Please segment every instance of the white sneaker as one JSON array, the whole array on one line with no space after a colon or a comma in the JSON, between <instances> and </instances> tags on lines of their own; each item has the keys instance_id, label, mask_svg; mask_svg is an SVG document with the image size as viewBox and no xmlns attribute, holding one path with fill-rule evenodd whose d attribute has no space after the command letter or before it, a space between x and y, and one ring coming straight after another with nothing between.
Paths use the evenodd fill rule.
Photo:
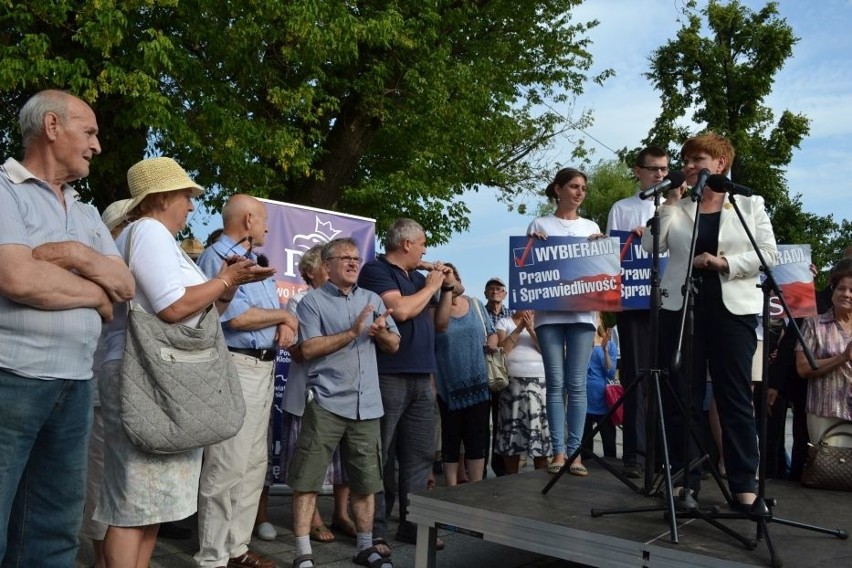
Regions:
<instances>
[{"instance_id":1,"label":"white sneaker","mask_svg":"<svg viewBox=\"0 0 852 568\"><path fill-rule=\"evenodd\" d=\"M259 539L267 541L271 541L277 539L277 532L274 526L269 522L263 522L256 526L256 534Z\"/></svg>"}]
</instances>

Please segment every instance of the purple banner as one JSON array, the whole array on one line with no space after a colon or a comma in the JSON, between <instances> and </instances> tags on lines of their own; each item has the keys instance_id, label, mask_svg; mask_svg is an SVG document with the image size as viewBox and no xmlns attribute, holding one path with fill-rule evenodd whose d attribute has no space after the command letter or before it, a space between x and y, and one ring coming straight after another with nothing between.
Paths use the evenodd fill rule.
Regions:
<instances>
[{"instance_id":1,"label":"purple banner","mask_svg":"<svg viewBox=\"0 0 852 568\"><path fill-rule=\"evenodd\" d=\"M592 240L582 237L550 237L545 240L524 237L510 237L509 304L513 310L525 309L557 311L618 311L620 307L620 288L619 243L617 238L604 238Z\"/></svg>"},{"instance_id":2,"label":"purple banner","mask_svg":"<svg viewBox=\"0 0 852 568\"><path fill-rule=\"evenodd\" d=\"M299 274L298 265L302 255L316 244L323 244L336 238L351 237L357 242L361 259L372 260L375 256L375 220L275 201L261 199L267 209L269 234L261 250L269 259L271 266L277 269L275 277L278 288L279 299L283 305L297 292L307 286ZM276 358L273 406L270 422L270 455L273 484L284 484L281 474L282 444L286 434L282 429L283 407L283 396L287 381L290 362L290 353L282 349Z\"/></svg>"},{"instance_id":3,"label":"purple banner","mask_svg":"<svg viewBox=\"0 0 852 568\"><path fill-rule=\"evenodd\" d=\"M610 236L619 238L620 244L621 286L621 310L650 310L651 284L652 255L642 248L640 237L632 232L628 231L611 231ZM660 256L659 270L661 276L668 260L668 252Z\"/></svg>"},{"instance_id":4,"label":"purple banner","mask_svg":"<svg viewBox=\"0 0 852 568\"><path fill-rule=\"evenodd\" d=\"M315 245L325 243L336 238L349 237L354 239L358 244L360 256L366 261L375 258L375 221L371 219L269 200L261 199L267 209L269 231L263 251L277 271L275 278L278 285L279 298L283 304L299 290L306 286L298 273L298 264L302 254Z\"/></svg>"}]
</instances>

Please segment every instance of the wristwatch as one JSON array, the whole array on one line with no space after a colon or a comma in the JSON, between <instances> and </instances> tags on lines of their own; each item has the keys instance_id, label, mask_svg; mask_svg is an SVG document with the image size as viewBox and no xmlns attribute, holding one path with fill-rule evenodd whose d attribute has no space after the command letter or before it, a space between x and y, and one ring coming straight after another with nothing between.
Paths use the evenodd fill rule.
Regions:
<instances>
[{"instance_id":1,"label":"wristwatch","mask_svg":"<svg viewBox=\"0 0 852 568\"><path fill-rule=\"evenodd\" d=\"M449 292L454 290L455 289L455 285L451 285L447 286L442 286L441 289L442 292Z\"/></svg>"}]
</instances>

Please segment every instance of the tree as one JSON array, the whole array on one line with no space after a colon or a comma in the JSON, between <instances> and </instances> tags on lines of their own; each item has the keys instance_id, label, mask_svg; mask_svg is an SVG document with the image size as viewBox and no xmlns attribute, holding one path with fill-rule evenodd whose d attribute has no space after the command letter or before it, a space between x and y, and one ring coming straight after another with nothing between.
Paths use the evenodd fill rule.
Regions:
<instances>
[{"instance_id":1,"label":"tree","mask_svg":"<svg viewBox=\"0 0 852 568\"><path fill-rule=\"evenodd\" d=\"M689 0L683 9L684 20L676 38L654 51L651 57L651 70L645 75L660 93L662 109L643 144L657 144L664 148L679 147L697 128L714 131L731 139L738 152L730 170L732 180L750 187L765 199L779 243L811 243L814 260L818 265L830 261L828 247L814 227L822 227L831 235L840 229L830 216L822 217L801 212L800 199L789 197L785 169L792 160L793 152L809 132L809 118L785 109L776 122L774 112L762 102L770 94L777 73L790 56L797 41L792 29L778 13L776 2L769 2L759 11L753 12L736 0L726 4L711 0L699 11L695 0ZM709 32L708 36L702 36L704 24Z\"/></svg>"},{"instance_id":2,"label":"tree","mask_svg":"<svg viewBox=\"0 0 852 568\"><path fill-rule=\"evenodd\" d=\"M428 3L412 0L262 0L250 3L236 0L131 0L108 2L34 0L7 8L0 16L0 77L4 117L8 119L26 95L47 85L69 88L94 104L103 133L119 133L92 168L108 170L111 179L90 178L84 194L101 206L116 196L113 189L128 167L146 152L172 155L206 186L221 189L206 198L214 207L233 191L375 217L380 229L399 214L416 218L429 229L431 242L442 242L467 226L467 208L460 198L464 190L486 188L508 204L537 186L540 173L536 159L569 124L558 110L580 92L592 62L586 33L596 22L576 23L569 14L581 0L459 2L446 0ZM4 130L5 150L9 150L10 131ZM593 79L601 82L611 73L607 70Z\"/></svg>"}]
</instances>

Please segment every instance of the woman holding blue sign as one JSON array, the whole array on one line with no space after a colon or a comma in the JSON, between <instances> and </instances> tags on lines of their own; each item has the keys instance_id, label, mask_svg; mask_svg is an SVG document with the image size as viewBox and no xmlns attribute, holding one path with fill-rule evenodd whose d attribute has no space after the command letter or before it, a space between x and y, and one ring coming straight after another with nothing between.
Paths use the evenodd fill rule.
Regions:
<instances>
[{"instance_id":1,"label":"woman holding blue sign","mask_svg":"<svg viewBox=\"0 0 852 568\"><path fill-rule=\"evenodd\" d=\"M546 407L554 456L548 471L556 474L565 463L567 458L579 448L584 428L587 407L586 388L586 373L592 352L597 320L596 311L536 311L535 327L545 367L546 391ZM604 236L595 222L580 216L579 209L586 196L587 176L575 168L562 168L545 190L546 196L557 205L554 214L536 218L528 228L527 233L531 238L546 239L550 236L599 238ZM589 476L579 456L568 467L572 475ZM567 448L565 427L567 422ZM565 399L567 393L567 409Z\"/></svg>"}]
</instances>

